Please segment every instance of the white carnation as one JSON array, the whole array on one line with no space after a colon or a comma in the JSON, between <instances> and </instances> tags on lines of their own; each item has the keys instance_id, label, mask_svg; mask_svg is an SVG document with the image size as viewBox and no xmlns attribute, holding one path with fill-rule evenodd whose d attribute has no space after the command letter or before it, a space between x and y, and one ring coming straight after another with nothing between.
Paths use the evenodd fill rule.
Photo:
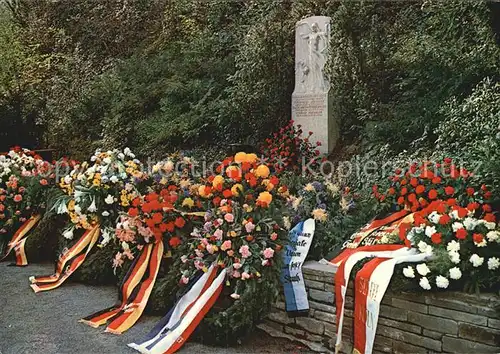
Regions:
<instances>
[{"instance_id":1,"label":"white carnation","mask_svg":"<svg viewBox=\"0 0 500 354\"><path fill-rule=\"evenodd\" d=\"M488 268L489 270L493 270L497 269L500 265L500 263L499 259L495 257L492 257L488 260L487 265L488 263Z\"/></svg>"},{"instance_id":2,"label":"white carnation","mask_svg":"<svg viewBox=\"0 0 500 354\"><path fill-rule=\"evenodd\" d=\"M425 228L425 232L426 236L430 237L435 233L437 232L436 228L433 226L428 226Z\"/></svg>"},{"instance_id":3,"label":"white carnation","mask_svg":"<svg viewBox=\"0 0 500 354\"><path fill-rule=\"evenodd\" d=\"M435 211L433 211L428 217L428 218L432 223L437 224L438 224L440 219L440 215Z\"/></svg>"},{"instance_id":4,"label":"white carnation","mask_svg":"<svg viewBox=\"0 0 500 354\"><path fill-rule=\"evenodd\" d=\"M446 289L449 285L449 280L445 277L440 275L436 277L436 286L439 288Z\"/></svg>"},{"instance_id":5,"label":"white carnation","mask_svg":"<svg viewBox=\"0 0 500 354\"><path fill-rule=\"evenodd\" d=\"M421 263L416 266L417 272L421 275L425 277L429 272L430 274L430 269L428 267L425 263Z\"/></svg>"},{"instance_id":6,"label":"white carnation","mask_svg":"<svg viewBox=\"0 0 500 354\"><path fill-rule=\"evenodd\" d=\"M453 210L450 214L451 217L456 220L460 220L462 219L459 215L458 211L457 210Z\"/></svg>"},{"instance_id":7,"label":"white carnation","mask_svg":"<svg viewBox=\"0 0 500 354\"><path fill-rule=\"evenodd\" d=\"M410 278L414 278L415 276L414 270L413 267L409 266L403 269L403 273L405 277Z\"/></svg>"},{"instance_id":8,"label":"white carnation","mask_svg":"<svg viewBox=\"0 0 500 354\"><path fill-rule=\"evenodd\" d=\"M463 223L466 229L470 231L474 230L474 229L477 225L477 220L473 218L469 217L467 217L464 221L464 223Z\"/></svg>"},{"instance_id":9,"label":"white carnation","mask_svg":"<svg viewBox=\"0 0 500 354\"><path fill-rule=\"evenodd\" d=\"M453 279L457 280L461 278L462 277L462 273L460 269L458 267L454 267L449 270L450 278Z\"/></svg>"},{"instance_id":10,"label":"white carnation","mask_svg":"<svg viewBox=\"0 0 500 354\"><path fill-rule=\"evenodd\" d=\"M465 227L464 226L462 223L458 222L454 222L452 225L453 232L455 232L460 229Z\"/></svg>"},{"instance_id":11,"label":"white carnation","mask_svg":"<svg viewBox=\"0 0 500 354\"><path fill-rule=\"evenodd\" d=\"M460 249L460 243L454 240L453 240L449 242L447 246L447 251L452 252L458 252Z\"/></svg>"},{"instance_id":12,"label":"white carnation","mask_svg":"<svg viewBox=\"0 0 500 354\"><path fill-rule=\"evenodd\" d=\"M116 175L112 175L114 176L111 176L110 181L113 183L117 183L119 180L117 176Z\"/></svg>"},{"instance_id":13,"label":"white carnation","mask_svg":"<svg viewBox=\"0 0 500 354\"><path fill-rule=\"evenodd\" d=\"M103 159L103 162L106 164L110 164L111 162L111 158L107 157Z\"/></svg>"},{"instance_id":14,"label":"white carnation","mask_svg":"<svg viewBox=\"0 0 500 354\"><path fill-rule=\"evenodd\" d=\"M426 277L422 277L419 282L420 287L421 287L425 290L430 290L431 288L431 286L428 279Z\"/></svg>"},{"instance_id":15,"label":"white carnation","mask_svg":"<svg viewBox=\"0 0 500 354\"><path fill-rule=\"evenodd\" d=\"M69 240L72 240L74 236L73 232L73 228L67 230L63 233L63 237Z\"/></svg>"},{"instance_id":16,"label":"white carnation","mask_svg":"<svg viewBox=\"0 0 500 354\"><path fill-rule=\"evenodd\" d=\"M423 241L420 241L417 246L420 252L422 253L426 253L426 250L428 246L428 244Z\"/></svg>"},{"instance_id":17,"label":"white carnation","mask_svg":"<svg viewBox=\"0 0 500 354\"><path fill-rule=\"evenodd\" d=\"M479 257L477 254L473 254L470 258L470 262L472 263L474 267L478 267L482 265L484 261L484 259L483 257Z\"/></svg>"},{"instance_id":18,"label":"white carnation","mask_svg":"<svg viewBox=\"0 0 500 354\"><path fill-rule=\"evenodd\" d=\"M490 231L486 234L486 238L487 238L489 242L495 242L493 241L499 242L500 238L500 232L496 231Z\"/></svg>"},{"instance_id":19,"label":"white carnation","mask_svg":"<svg viewBox=\"0 0 500 354\"><path fill-rule=\"evenodd\" d=\"M460 254L458 252L454 252L452 251L448 253L451 261L452 263L456 264L460 263Z\"/></svg>"}]
</instances>

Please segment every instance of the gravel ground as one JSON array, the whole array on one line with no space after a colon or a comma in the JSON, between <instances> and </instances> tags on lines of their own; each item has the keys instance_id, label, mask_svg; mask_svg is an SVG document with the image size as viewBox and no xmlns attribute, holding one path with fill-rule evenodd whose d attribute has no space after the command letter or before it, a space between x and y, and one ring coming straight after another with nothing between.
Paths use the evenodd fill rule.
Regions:
<instances>
[{"instance_id":1,"label":"gravel ground","mask_svg":"<svg viewBox=\"0 0 500 354\"><path fill-rule=\"evenodd\" d=\"M77 322L83 317L112 305L117 301L117 291L115 287L91 286L69 282L54 290L35 294L29 286L28 276L52 274L53 266L49 264L34 264L24 268L8 267L6 263L0 263L0 354L14 354L35 353L39 354L138 353L125 345L139 339L150 330L160 317L144 316L130 329L121 336L105 333L103 329L95 329ZM272 338L263 332L259 331L241 346L227 348L211 347L197 343L187 343L179 352L184 354L191 353L218 353L222 354L237 353L269 353L284 352L295 353L302 352L301 348L285 340Z\"/></svg>"}]
</instances>

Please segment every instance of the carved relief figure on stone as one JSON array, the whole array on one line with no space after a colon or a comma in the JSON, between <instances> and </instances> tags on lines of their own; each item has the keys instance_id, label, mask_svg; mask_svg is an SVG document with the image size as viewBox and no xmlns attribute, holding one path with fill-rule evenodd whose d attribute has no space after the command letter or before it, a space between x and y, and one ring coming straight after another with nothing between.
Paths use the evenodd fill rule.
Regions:
<instances>
[{"instance_id":1,"label":"carved relief figure on stone","mask_svg":"<svg viewBox=\"0 0 500 354\"><path fill-rule=\"evenodd\" d=\"M322 31L317 23L315 22L310 25L307 21L301 21L297 23L297 28L301 27L306 28L308 32L299 34L301 38L307 41L308 52L307 57L307 63L303 62L299 63L301 77L300 82L304 92L326 92L329 88L329 83L324 74L324 69L327 59L327 53L329 41L328 38L329 37L328 32Z\"/></svg>"}]
</instances>

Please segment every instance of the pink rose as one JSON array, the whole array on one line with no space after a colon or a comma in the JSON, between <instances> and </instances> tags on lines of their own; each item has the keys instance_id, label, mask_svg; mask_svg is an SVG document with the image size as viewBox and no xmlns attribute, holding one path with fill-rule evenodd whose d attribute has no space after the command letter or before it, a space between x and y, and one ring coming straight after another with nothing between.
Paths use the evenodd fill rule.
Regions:
<instances>
[{"instance_id":1,"label":"pink rose","mask_svg":"<svg viewBox=\"0 0 500 354\"><path fill-rule=\"evenodd\" d=\"M223 236L223 231L219 229L217 229L214 233L215 238L218 240L222 240Z\"/></svg>"},{"instance_id":2,"label":"pink rose","mask_svg":"<svg viewBox=\"0 0 500 354\"><path fill-rule=\"evenodd\" d=\"M247 272L243 272L241 275L241 279L244 280L249 279L250 277L250 276Z\"/></svg>"},{"instance_id":3,"label":"pink rose","mask_svg":"<svg viewBox=\"0 0 500 354\"><path fill-rule=\"evenodd\" d=\"M270 239L274 241L278 238L278 234L274 232L270 235Z\"/></svg>"},{"instance_id":4,"label":"pink rose","mask_svg":"<svg viewBox=\"0 0 500 354\"><path fill-rule=\"evenodd\" d=\"M233 263L233 268L236 269L240 269L242 266L242 264L240 263Z\"/></svg>"},{"instance_id":5,"label":"pink rose","mask_svg":"<svg viewBox=\"0 0 500 354\"><path fill-rule=\"evenodd\" d=\"M227 222L231 223L234 221L234 217L233 214L229 213L225 215L224 218Z\"/></svg>"},{"instance_id":6,"label":"pink rose","mask_svg":"<svg viewBox=\"0 0 500 354\"><path fill-rule=\"evenodd\" d=\"M234 278L240 278L241 275L239 271L233 271L232 276Z\"/></svg>"},{"instance_id":7,"label":"pink rose","mask_svg":"<svg viewBox=\"0 0 500 354\"><path fill-rule=\"evenodd\" d=\"M189 280L190 279L184 276L182 276L181 279L181 281L179 281L183 284L188 284Z\"/></svg>"},{"instance_id":8,"label":"pink rose","mask_svg":"<svg viewBox=\"0 0 500 354\"><path fill-rule=\"evenodd\" d=\"M232 250L228 250L227 253L229 257L232 257L234 255L234 251Z\"/></svg>"},{"instance_id":9,"label":"pink rose","mask_svg":"<svg viewBox=\"0 0 500 354\"><path fill-rule=\"evenodd\" d=\"M225 250L231 249L232 245L232 242L230 240L226 240L226 242L225 240L221 246L221 250L223 251L227 251Z\"/></svg>"},{"instance_id":10,"label":"pink rose","mask_svg":"<svg viewBox=\"0 0 500 354\"><path fill-rule=\"evenodd\" d=\"M266 248L263 252L264 257L267 259L272 258L274 255L274 251L273 249L268 247L269 248Z\"/></svg>"},{"instance_id":11,"label":"pink rose","mask_svg":"<svg viewBox=\"0 0 500 354\"><path fill-rule=\"evenodd\" d=\"M247 233L251 233L255 228L255 226L252 222L248 222L245 224L245 228Z\"/></svg>"},{"instance_id":12,"label":"pink rose","mask_svg":"<svg viewBox=\"0 0 500 354\"><path fill-rule=\"evenodd\" d=\"M242 256L242 258L247 258L251 256L252 254L249 249L248 245L245 245L240 247L239 252Z\"/></svg>"}]
</instances>

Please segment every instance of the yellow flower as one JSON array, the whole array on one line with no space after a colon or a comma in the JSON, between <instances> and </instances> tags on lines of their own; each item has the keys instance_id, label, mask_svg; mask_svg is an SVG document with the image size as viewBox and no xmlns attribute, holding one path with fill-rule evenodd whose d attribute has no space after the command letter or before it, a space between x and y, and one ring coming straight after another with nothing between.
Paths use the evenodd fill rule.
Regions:
<instances>
[{"instance_id":1,"label":"yellow flower","mask_svg":"<svg viewBox=\"0 0 500 354\"><path fill-rule=\"evenodd\" d=\"M183 200L182 205L183 207L188 206L186 207L192 208L194 206L194 202L191 198L187 198Z\"/></svg>"},{"instance_id":2,"label":"yellow flower","mask_svg":"<svg viewBox=\"0 0 500 354\"><path fill-rule=\"evenodd\" d=\"M216 188L218 186L223 184L224 182L224 177L220 175L216 175L213 180L212 183L213 187Z\"/></svg>"},{"instance_id":3,"label":"yellow flower","mask_svg":"<svg viewBox=\"0 0 500 354\"><path fill-rule=\"evenodd\" d=\"M304 188L305 191L313 191L315 190L314 186L310 183L309 183L305 185Z\"/></svg>"},{"instance_id":4,"label":"yellow flower","mask_svg":"<svg viewBox=\"0 0 500 354\"><path fill-rule=\"evenodd\" d=\"M273 198L271 194L269 192L265 191L260 193L257 199L257 202L263 206L267 207L271 203Z\"/></svg>"},{"instance_id":5,"label":"yellow flower","mask_svg":"<svg viewBox=\"0 0 500 354\"><path fill-rule=\"evenodd\" d=\"M95 178L93 181L93 185L96 186L100 186L101 183L99 179Z\"/></svg>"},{"instance_id":6,"label":"yellow flower","mask_svg":"<svg viewBox=\"0 0 500 354\"><path fill-rule=\"evenodd\" d=\"M255 170L254 172L257 177L267 178L269 176L270 172L269 168L265 165L259 165Z\"/></svg>"},{"instance_id":7,"label":"yellow flower","mask_svg":"<svg viewBox=\"0 0 500 354\"><path fill-rule=\"evenodd\" d=\"M208 187L204 185L200 185L198 189L198 194L202 197L207 198L211 196L211 193L209 192L211 187Z\"/></svg>"},{"instance_id":8,"label":"yellow flower","mask_svg":"<svg viewBox=\"0 0 500 354\"><path fill-rule=\"evenodd\" d=\"M233 230L231 231L229 231L228 234L230 237L236 237L237 235L237 233Z\"/></svg>"},{"instance_id":9,"label":"yellow flower","mask_svg":"<svg viewBox=\"0 0 500 354\"><path fill-rule=\"evenodd\" d=\"M269 179L265 179L262 181L262 185L266 186L266 190L269 191L270 191L274 188L274 184L271 183Z\"/></svg>"},{"instance_id":10,"label":"yellow flower","mask_svg":"<svg viewBox=\"0 0 500 354\"><path fill-rule=\"evenodd\" d=\"M160 181L160 184L165 185L169 182L168 181L165 177L162 177Z\"/></svg>"},{"instance_id":11,"label":"yellow flower","mask_svg":"<svg viewBox=\"0 0 500 354\"><path fill-rule=\"evenodd\" d=\"M313 218L318 221L323 222L327 220L328 215L325 210L320 208L317 208L313 210L311 214L312 214Z\"/></svg>"},{"instance_id":12,"label":"yellow flower","mask_svg":"<svg viewBox=\"0 0 500 354\"><path fill-rule=\"evenodd\" d=\"M184 188L188 188L191 184L191 181L188 179L184 179L180 181L180 187L184 189Z\"/></svg>"},{"instance_id":13,"label":"yellow flower","mask_svg":"<svg viewBox=\"0 0 500 354\"><path fill-rule=\"evenodd\" d=\"M252 153L246 155L246 162L250 163L254 163L256 162L258 158L256 154Z\"/></svg>"},{"instance_id":14,"label":"yellow flower","mask_svg":"<svg viewBox=\"0 0 500 354\"><path fill-rule=\"evenodd\" d=\"M239 196L239 193L240 191L243 192L243 186L241 184L237 183L231 187L231 191L234 196Z\"/></svg>"},{"instance_id":15,"label":"yellow flower","mask_svg":"<svg viewBox=\"0 0 500 354\"><path fill-rule=\"evenodd\" d=\"M235 154L234 161L237 163L242 163L247 161L247 154L244 152L239 152Z\"/></svg>"},{"instance_id":16,"label":"yellow flower","mask_svg":"<svg viewBox=\"0 0 500 354\"><path fill-rule=\"evenodd\" d=\"M76 203L74 199L71 199L68 203L68 207L67 205L68 210L73 211Z\"/></svg>"}]
</instances>

